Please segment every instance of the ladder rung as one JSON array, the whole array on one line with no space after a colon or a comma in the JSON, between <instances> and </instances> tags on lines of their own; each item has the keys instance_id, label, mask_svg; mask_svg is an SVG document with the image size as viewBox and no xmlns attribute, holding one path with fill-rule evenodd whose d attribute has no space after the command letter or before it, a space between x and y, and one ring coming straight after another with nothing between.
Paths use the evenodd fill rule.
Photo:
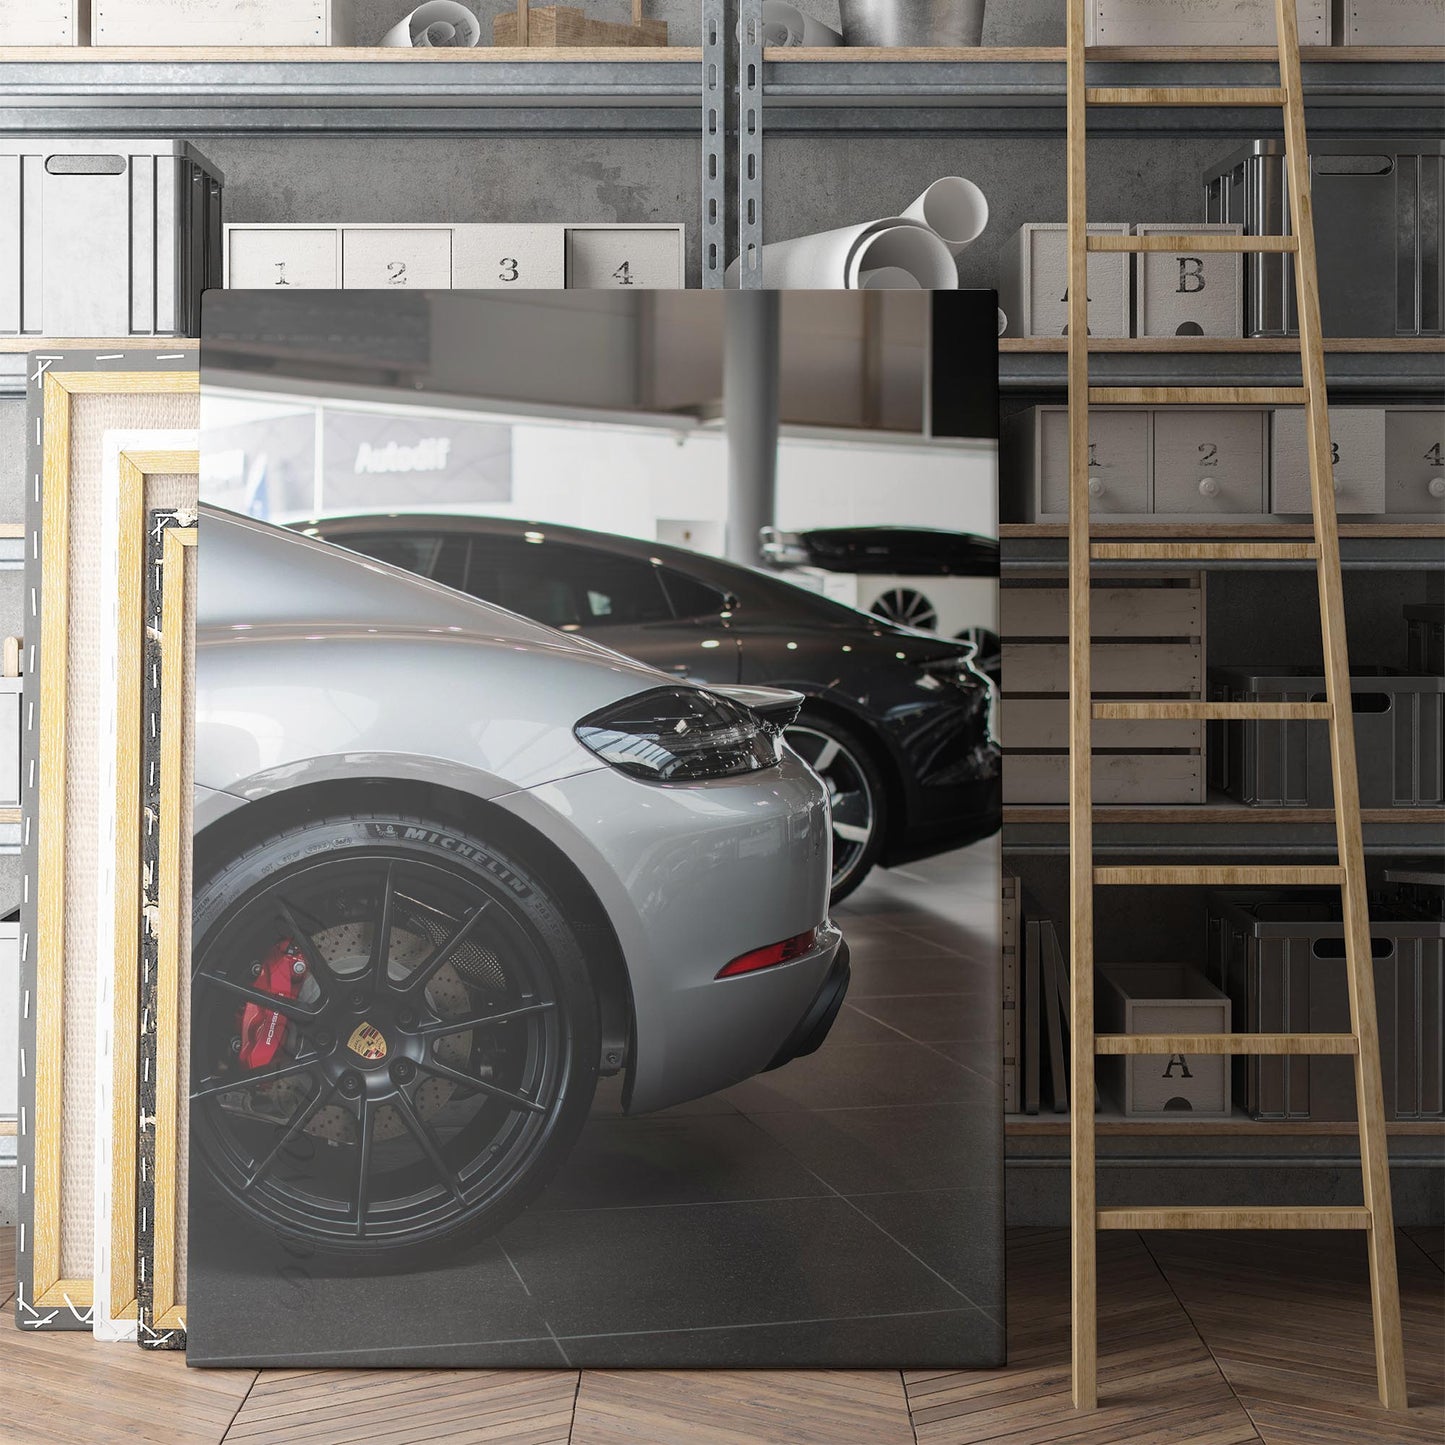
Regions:
<instances>
[{"instance_id":1,"label":"ladder rung","mask_svg":"<svg viewBox=\"0 0 1445 1445\"><path fill-rule=\"evenodd\" d=\"M1095 542L1091 547L1092 560L1148 560L1152 561L1203 560L1221 561L1238 560L1318 560L1319 544L1312 542L1258 542L1244 541L1198 542L1130 541L1126 542Z\"/></svg>"},{"instance_id":2,"label":"ladder rung","mask_svg":"<svg viewBox=\"0 0 1445 1445\"><path fill-rule=\"evenodd\" d=\"M1358 1040L1353 1034L1299 1033L1269 1034L1220 1033L1216 1034L1112 1034L1095 1036L1095 1053L1102 1055L1163 1055L1184 1054L1207 1055L1353 1055L1358 1053Z\"/></svg>"},{"instance_id":3,"label":"ladder rung","mask_svg":"<svg viewBox=\"0 0 1445 1445\"><path fill-rule=\"evenodd\" d=\"M1089 387L1088 398L1090 405L1121 405L1274 406L1305 405L1310 397L1305 387L1131 387Z\"/></svg>"},{"instance_id":4,"label":"ladder rung","mask_svg":"<svg viewBox=\"0 0 1445 1445\"><path fill-rule=\"evenodd\" d=\"M1250 865L1181 865L1177 866L1128 866L1098 867L1094 869L1094 881L1101 886L1179 885L1204 884L1220 886L1270 886L1337 885L1344 881L1344 869L1337 865L1254 866Z\"/></svg>"},{"instance_id":5,"label":"ladder rung","mask_svg":"<svg viewBox=\"0 0 1445 1445\"><path fill-rule=\"evenodd\" d=\"M1098 719L1139 720L1232 720L1241 719L1328 720L1331 711L1329 703L1249 701L1108 701L1093 703L1093 718Z\"/></svg>"},{"instance_id":6,"label":"ladder rung","mask_svg":"<svg viewBox=\"0 0 1445 1445\"><path fill-rule=\"evenodd\" d=\"M1177 1208L1110 1208L1097 1210L1096 1227L1101 1230L1208 1229L1267 1230L1272 1229L1365 1230L1370 1229L1370 1213L1366 1208L1319 1206L1243 1208L1216 1206Z\"/></svg>"},{"instance_id":7,"label":"ladder rung","mask_svg":"<svg viewBox=\"0 0 1445 1445\"><path fill-rule=\"evenodd\" d=\"M1280 235L1251 235L1180 233L1171 234L1162 233L1139 235L1102 234L1086 236L1086 250L1090 252L1212 252L1291 253L1297 250L1296 237Z\"/></svg>"},{"instance_id":8,"label":"ladder rung","mask_svg":"<svg viewBox=\"0 0 1445 1445\"><path fill-rule=\"evenodd\" d=\"M1283 87L1252 86L1242 87L1102 87L1086 89L1086 103L1105 106L1124 105L1169 106L1259 106L1282 107L1286 99Z\"/></svg>"}]
</instances>

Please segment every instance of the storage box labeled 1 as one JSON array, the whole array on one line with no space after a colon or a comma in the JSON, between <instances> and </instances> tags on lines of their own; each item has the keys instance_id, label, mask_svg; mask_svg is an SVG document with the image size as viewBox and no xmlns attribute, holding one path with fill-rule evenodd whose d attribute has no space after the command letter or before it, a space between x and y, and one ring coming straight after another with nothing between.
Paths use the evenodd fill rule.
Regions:
<instances>
[{"instance_id":1,"label":"storage box labeled 1","mask_svg":"<svg viewBox=\"0 0 1445 1445\"><path fill-rule=\"evenodd\" d=\"M96 0L92 0L91 43L96 46L342 46L352 43L352 0L98 0Z\"/></svg>"},{"instance_id":2,"label":"storage box labeled 1","mask_svg":"<svg viewBox=\"0 0 1445 1445\"><path fill-rule=\"evenodd\" d=\"M84 44L86 39L86 5L83 0L0 0L0 47L17 46L72 46Z\"/></svg>"},{"instance_id":3,"label":"storage box labeled 1","mask_svg":"<svg viewBox=\"0 0 1445 1445\"><path fill-rule=\"evenodd\" d=\"M221 281L222 177L213 165L187 143L171 141L20 138L0 140L0 335L87 337L198 335L201 293Z\"/></svg>"},{"instance_id":4,"label":"storage box labeled 1","mask_svg":"<svg viewBox=\"0 0 1445 1445\"><path fill-rule=\"evenodd\" d=\"M1385 511L1385 412L1382 408L1332 407L1328 410L1331 441L1332 471L1337 513L1346 514L1377 514ZM1271 513L1311 515L1312 505L1305 415L1303 409L1279 409L1271 417Z\"/></svg>"},{"instance_id":5,"label":"storage box labeled 1","mask_svg":"<svg viewBox=\"0 0 1445 1445\"><path fill-rule=\"evenodd\" d=\"M1008 318L1008 336L1066 336L1069 313L1068 286L1068 229L1059 223L1031 223L1024 226L1000 252L999 305ZM1127 337L1131 334L1130 258L1127 253L1095 252L1087 257L1089 334L1104 337ZM1089 223L1088 234L1129 235L1128 224Z\"/></svg>"},{"instance_id":6,"label":"storage box labeled 1","mask_svg":"<svg viewBox=\"0 0 1445 1445\"><path fill-rule=\"evenodd\" d=\"M1087 44L1103 46L1193 46L1198 45L1273 46L1277 39L1275 0L1087 0ZM1331 44L1331 18L1328 0L1297 0L1299 41L1302 46L1321 46ZM1354 0L1358 4L1376 0Z\"/></svg>"},{"instance_id":7,"label":"storage box labeled 1","mask_svg":"<svg viewBox=\"0 0 1445 1445\"><path fill-rule=\"evenodd\" d=\"M1141 252L1136 255L1136 334L1140 336L1199 336L1240 337L1243 333L1243 255L1237 252L1187 251L1173 252ZM1243 234L1240 224L1139 224L1134 228L1137 235Z\"/></svg>"},{"instance_id":8,"label":"storage box labeled 1","mask_svg":"<svg viewBox=\"0 0 1445 1445\"><path fill-rule=\"evenodd\" d=\"M1231 1003L1229 997L1194 970L1181 965L1145 964L1101 967L1096 1010L1099 1033L1146 1034L1225 1034L1231 1031ZM1149 1117L1179 1114L1208 1118L1228 1118L1231 1110L1230 1074L1222 1055L1166 1055L1102 1056L1099 1065L1101 1083L1122 1107L1126 1117Z\"/></svg>"},{"instance_id":9,"label":"storage box labeled 1","mask_svg":"<svg viewBox=\"0 0 1445 1445\"><path fill-rule=\"evenodd\" d=\"M1395 407L1387 409L1385 419L1385 509L1387 513L1445 514L1445 409Z\"/></svg>"},{"instance_id":10,"label":"storage box labeled 1","mask_svg":"<svg viewBox=\"0 0 1445 1445\"><path fill-rule=\"evenodd\" d=\"M1353 46L1438 46L1445 42L1445 0L1334 0L1334 43Z\"/></svg>"}]
</instances>

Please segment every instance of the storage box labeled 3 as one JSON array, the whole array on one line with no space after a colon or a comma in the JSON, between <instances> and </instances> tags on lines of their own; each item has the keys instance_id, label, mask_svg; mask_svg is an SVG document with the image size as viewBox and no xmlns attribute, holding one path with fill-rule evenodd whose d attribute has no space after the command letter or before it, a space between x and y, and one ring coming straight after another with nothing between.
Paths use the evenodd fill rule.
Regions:
<instances>
[{"instance_id":1,"label":"storage box labeled 3","mask_svg":"<svg viewBox=\"0 0 1445 1445\"><path fill-rule=\"evenodd\" d=\"M92 44L96 46L338 46L352 44L352 0L107 0L105 0L92 0Z\"/></svg>"},{"instance_id":2,"label":"storage box labeled 3","mask_svg":"<svg viewBox=\"0 0 1445 1445\"><path fill-rule=\"evenodd\" d=\"M205 157L183 141L18 138L0 141L0 335L91 337L197 335L202 290L221 283L221 175Z\"/></svg>"},{"instance_id":3,"label":"storage box labeled 3","mask_svg":"<svg viewBox=\"0 0 1445 1445\"><path fill-rule=\"evenodd\" d=\"M1194 970L1182 965L1110 965L1100 969L1096 1024L1100 1033L1147 1034L1226 1033L1231 1031L1231 1003L1229 997ZM1099 1061L1100 1082L1122 1106L1125 1117L1147 1117L1181 1113L1208 1118L1227 1118L1231 1110L1230 1076L1223 1056L1175 1054L1167 1055L1104 1056Z\"/></svg>"},{"instance_id":4,"label":"storage box labeled 3","mask_svg":"<svg viewBox=\"0 0 1445 1445\"><path fill-rule=\"evenodd\" d=\"M1000 253L999 303L1008 318L1007 334L1014 336L1056 336L1068 334L1068 227L1055 223L1033 223L1024 225ZM1089 334L1104 337L1127 337L1131 334L1130 258L1128 253L1094 252L1087 257ZM1128 224L1090 223L1088 234L1130 234Z\"/></svg>"},{"instance_id":5,"label":"storage box labeled 3","mask_svg":"<svg viewBox=\"0 0 1445 1445\"><path fill-rule=\"evenodd\" d=\"M1087 44L1105 46L1274 45L1278 39L1274 0L1087 0ZM1297 0L1298 33L1301 46L1321 46L1331 44L1331 19L1328 0Z\"/></svg>"},{"instance_id":6,"label":"storage box labeled 3","mask_svg":"<svg viewBox=\"0 0 1445 1445\"><path fill-rule=\"evenodd\" d=\"M1332 407L1328 409L1332 452L1332 471L1337 511L1342 514L1377 514L1385 511L1385 412L1382 408ZM1271 422L1271 512L1277 514L1312 514L1305 416L1302 408L1274 411Z\"/></svg>"},{"instance_id":7,"label":"storage box labeled 3","mask_svg":"<svg viewBox=\"0 0 1445 1445\"><path fill-rule=\"evenodd\" d=\"M1240 337L1243 333L1243 255L1237 252L1188 251L1180 252L1141 252L1136 255L1136 334L1140 336L1201 336ZM1243 234L1241 224L1152 224L1135 225L1136 235Z\"/></svg>"}]
</instances>

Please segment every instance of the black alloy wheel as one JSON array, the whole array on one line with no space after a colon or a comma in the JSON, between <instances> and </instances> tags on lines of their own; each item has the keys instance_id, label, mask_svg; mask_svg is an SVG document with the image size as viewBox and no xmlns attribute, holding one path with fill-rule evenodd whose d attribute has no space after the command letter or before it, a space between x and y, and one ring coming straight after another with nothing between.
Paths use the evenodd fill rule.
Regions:
<instances>
[{"instance_id":1,"label":"black alloy wheel","mask_svg":"<svg viewBox=\"0 0 1445 1445\"><path fill-rule=\"evenodd\" d=\"M874 601L870 609L872 614L899 625L922 630L935 631L938 626L938 617L936 609L928 597L916 589L905 587L895 587L881 594Z\"/></svg>"},{"instance_id":2,"label":"black alloy wheel","mask_svg":"<svg viewBox=\"0 0 1445 1445\"><path fill-rule=\"evenodd\" d=\"M835 905L852 892L862 881L875 862L882 847L885 803L882 781L864 743L847 728L828 717L820 717L805 711L798 721L784 730L787 742L824 782L829 796L833 854L830 900Z\"/></svg>"},{"instance_id":3,"label":"black alloy wheel","mask_svg":"<svg viewBox=\"0 0 1445 1445\"><path fill-rule=\"evenodd\" d=\"M230 863L197 890L192 1005L192 1132L198 1155L232 1206L278 1234L336 1254L393 1256L458 1234L490 1232L518 1211L547 1181L575 1139L596 1088L597 1006L574 935L545 887L516 862L478 839L415 819L388 817L327 819L272 839Z\"/></svg>"}]
</instances>

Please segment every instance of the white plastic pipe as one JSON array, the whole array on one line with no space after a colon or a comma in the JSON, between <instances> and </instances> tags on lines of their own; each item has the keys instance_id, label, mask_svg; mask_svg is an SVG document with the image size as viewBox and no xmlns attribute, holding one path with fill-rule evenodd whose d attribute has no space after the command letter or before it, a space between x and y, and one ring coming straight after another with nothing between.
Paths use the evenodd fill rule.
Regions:
<instances>
[{"instance_id":1,"label":"white plastic pipe","mask_svg":"<svg viewBox=\"0 0 1445 1445\"><path fill-rule=\"evenodd\" d=\"M423 48L469 48L477 45L481 37L481 25L476 15L454 0L428 0L405 17L384 36L381 43L385 46Z\"/></svg>"},{"instance_id":2,"label":"white plastic pipe","mask_svg":"<svg viewBox=\"0 0 1445 1445\"><path fill-rule=\"evenodd\" d=\"M986 227L989 216L989 207L984 193L974 182L958 176L947 176L936 180L902 213L904 217L921 222L939 236L955 256L979 237Z\"/></svg>"},{"instance_id":3,"label":"white plastic pipe","mask_svg":"<svg viewBox=\"0 0 1445 1445\"><path fill-rule=\"evenodd\" d=\"M764 0L762 8L763 39L765 45L779 47L829 47L843 45L842 34L816 20L785 0Z\"/></svg>"},{"instance_id":4,"label":"white plastic pipe","mask_svg":"<svg viewBox=\"0 0 1445 1445\"><path fill-rule=\"evenodd\" d=\"M912 272L897 266L884 266L873 269L861 270L859 280L859 289L921 289L919 280Z\"/></svg>"}]
</instances>

